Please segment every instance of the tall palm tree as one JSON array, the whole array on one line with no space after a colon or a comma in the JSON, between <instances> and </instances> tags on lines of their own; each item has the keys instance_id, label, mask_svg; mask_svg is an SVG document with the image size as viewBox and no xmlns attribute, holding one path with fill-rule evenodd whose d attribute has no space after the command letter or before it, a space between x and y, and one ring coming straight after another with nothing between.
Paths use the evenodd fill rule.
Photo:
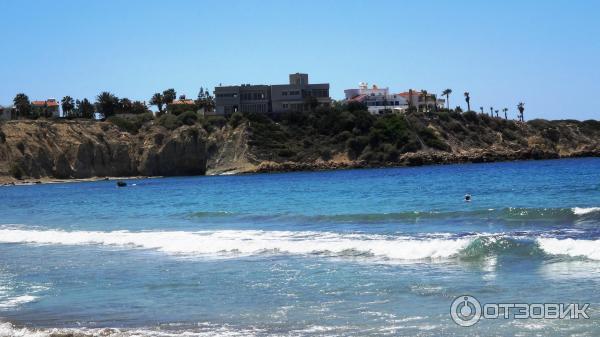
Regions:
<instances>
[{"instance_id":1,"label":"tall palm tree","mask_svg":"<svg viewBox=\"0 0 600 337\"><path fill-rule=\"evenodd\" d=\"M16 110L17 114L17 117L27 117L31 114L32 110L31 104L27 95L23 93L18 93L13 100L14 106Z\"/></svg>"},{"instance_id":2,"label":"tall palm tree","mask_svg":"<svg viewBox=\"0 0 600 337\"><path fill-rule=\"evenodd\" d=\"M424 105L423 111L427 112L428 111L428 107L427 102L428 94L427 90L421 90L420 95L421 98Z\"/></svg>"},{"instance_id":3,"label":"tall palm tree","mask_svg":"<svg viewBox=\"0 0 600 337\"><path fill-rule=\"evenodd\" d=\"M524 123L524 116L523 114L525 109L524 107L524 103L522 102L520 102L517 107L519 111L519 117L522 123L523 121Z\"/></svg>"},{"instance_id":4,"label":"tall palm tree","mask_svg":"<svg viewBox=\"0 0 600 337\"><path fill-rule=\"evenodd\" d=\"M505 120L507 120L507 114L508 108L503 108L502 111L504 112Z\"/></svg>"},{"instance_id":5,"label":"tall palm tree","mask_svg":"<svg viewBox=\"0 0 600 337\"><path fill-rule=\"evenodd\" d=\"M409 89L409 94L408 105L408 109L411 110L411 108L412 108L414 104L413 103L413 90L411 89Z\"/></svg>"},{"instance_id":6,"label":"tall palm tree","mask_svg":"<svg viewBox=\"0 0 600 337\"><path fill-rule=\"evenodd\" d=\"M71 115L72 111L75 106L75 103L73 98L69 96L62 97L61 104L64 116L65 117L71 117Z\"/></svg>"},{"instance_id":7,"label":"tall palm tree","mask_svg":"<svg viewBox=\"0 0 600 337\"><path fill-rule=\"evenodd\" d=\"M494 117L494 111L493 107L490 107L490 116L493 117Z\"/></svg>"},{"instance_id":8,"label":"tall palm tree","mask_svg":"<svg viewBox=\"0 0 600 337\"><path fill-rule=\"evenodd\" d=\"M465 98L465 100L468 106L468 110L466 111L471 111L470 106L470 94L469 92L465 92L464 94Z\"/></svg>"},{"instance_id":9,"label":"tall palm tree","mask_svg":"<svg viewBox=\"0 0 600 337\"><path fill-rule=\"evenodd\" d=\"M159 111L159 115L163 113L163 106L164 102L163 95L160 93L155 93L151 98L149 102L151 106L152 105L158 106L157 107Z\"/></svg>"},{"instance_id":10,"label":"tall palm tree","mask_svg":"<svg viewBox=\"0 0 600 337\"><path fill-rule=\"evenodd\" d=\"M452 90L448 88L443 91L442 96L446 96L447 105L447 109L450 110L449 105L450 107L449 101L449 97L452 92Z\"/></svg>"},{"instance_id":11,"label":"tall palm tree","mask_svg":"<svg viewBox=\"0 0 600 337\"><path fill-rule=\"evenodd\" d=\"M484 108L482 105L481 108L480 106L481 114L485 113L484 112Z\"/></svg>"},{"instance_id":12,"label":"tall palm tree","mask_svg":"<svg viewBox=\"0 0 600 337\"><path fill-rule=\"evenodd\" d=\"M499 118L499 110L496 109L495 112L496 118Z\"/></svg>"}]
</instances>

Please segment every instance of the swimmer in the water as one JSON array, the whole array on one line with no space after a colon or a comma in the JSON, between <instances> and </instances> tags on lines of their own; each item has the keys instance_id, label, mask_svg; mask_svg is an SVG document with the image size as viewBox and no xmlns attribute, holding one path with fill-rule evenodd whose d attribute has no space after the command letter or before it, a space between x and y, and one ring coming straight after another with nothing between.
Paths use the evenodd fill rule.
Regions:
<instances>
[{"instance_id":1,"label":"swimmer in the water","mask_svg":"<svg viewBox=\"0 0 600 337\"><path fill-rule=\"evenodd\" d=\"M464 198L465 202L471 202L471 196L470 194L466 194Z\"/></svg>"}]
</instances>

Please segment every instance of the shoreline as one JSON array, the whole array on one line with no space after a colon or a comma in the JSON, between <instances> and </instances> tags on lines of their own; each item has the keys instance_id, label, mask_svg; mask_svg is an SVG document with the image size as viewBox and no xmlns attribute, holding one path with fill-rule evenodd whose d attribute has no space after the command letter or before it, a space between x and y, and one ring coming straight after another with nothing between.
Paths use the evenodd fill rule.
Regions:
<instances>
[{"instance_id":1,"label":"shoreline","mask_svg":"<svg viewBox=\"0 0 600 337\"><path fill-rule=\"evenodd\" d=\"M309 172L357 169L394 168L441 165L490 163L520 161L551 160L582 158L600 158L600 151L594 151L573 152L567 155L560 155L556 152L534 151L518 151L507 153L500 153L484 151L476 154L456 154L440 152L420 153L409 153L404 155L396 162L376 164L359 161L331 161L309 162L262 162L257 165L240 169L230 168L225 170L213 169L208 169L206 174L197 176L223 176L253 174L284 173L289 172ZM55 178L51 177L31 178L19 180L15 178L6 176L0 176L0 187L13 186L26 186L44 184L73 183L106 181L150 179L164 178L173 176L139 176L72 178Z\"/></svg>"},{"instance_id":2,"label":"shoreline","mask_svg":"<svg viewBox=\"0 0 600 337\"><path fill-rule=\"evenodd\" d=\"M50 177L30 178L18 180L18 179L11 177L4 176L0 176L0 187L13 186L26 186L46 184L73 183L75 183L105 181L131 180L150 179L162 178L165 176L138 176L110 177L100 177L78 178L56 178Z\"/></svg>"}]
</instances>

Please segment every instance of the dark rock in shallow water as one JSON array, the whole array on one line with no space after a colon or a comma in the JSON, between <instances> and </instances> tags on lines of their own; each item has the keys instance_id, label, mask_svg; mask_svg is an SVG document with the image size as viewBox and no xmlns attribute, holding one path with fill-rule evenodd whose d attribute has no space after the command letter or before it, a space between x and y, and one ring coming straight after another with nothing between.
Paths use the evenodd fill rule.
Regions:
<instances>
[{"instance_id":1,"label":"dark rock in shallow water","mask_svg":"<svg viewBox=\"0 0 600 337\"><path fill-rule=\"evenodd\" d=\"M127 183L123 181L118 181L117 184L118 187L126 187L127 185Z\"/></svg>"}]
</instances>

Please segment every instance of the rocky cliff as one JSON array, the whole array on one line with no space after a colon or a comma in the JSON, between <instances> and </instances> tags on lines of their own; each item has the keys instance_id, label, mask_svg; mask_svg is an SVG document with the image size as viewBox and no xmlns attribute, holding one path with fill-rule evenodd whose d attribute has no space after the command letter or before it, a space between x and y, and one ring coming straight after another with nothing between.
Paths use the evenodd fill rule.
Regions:
<instances>
[{"instance_id":1,"label":"rocky cliff","mask_svg":"<svg viewBox=\"0 0 600 337\"><path fill-rule=\"evenodd\" d=\"M75 121L52 122L48 121L11 121L0 124L0 176L6 176L37 179L49 177L62 179L117 176L192 175L200 175L206 172L206 132L199 126L184 126L172 131L153 125L146 126L136 134L125 133L109 122Z\"/></svg>"},{"instance_id":2,"label":"rocky cliff","mask_svg":"<svg viewBox=\"0 0 600 337\"><path fill-rule=\"evenodd\" d=\"M78 121L10 121L0 123L0 182L48 179L78 179L96 177L158 176L221 174L370 167L405 166L446 163L479 162L526 159L545 159L590 156L600 156L600 121L554 121L536 120L525 123L504 120L470 113L420 114L374 118L360 113L324 113L274 121L263 116L245 116L234 122L212 124L205 120L167 129L155 120L145 122L140 129L126 131L110 122Z\"/></svg>"}]
</instances>

